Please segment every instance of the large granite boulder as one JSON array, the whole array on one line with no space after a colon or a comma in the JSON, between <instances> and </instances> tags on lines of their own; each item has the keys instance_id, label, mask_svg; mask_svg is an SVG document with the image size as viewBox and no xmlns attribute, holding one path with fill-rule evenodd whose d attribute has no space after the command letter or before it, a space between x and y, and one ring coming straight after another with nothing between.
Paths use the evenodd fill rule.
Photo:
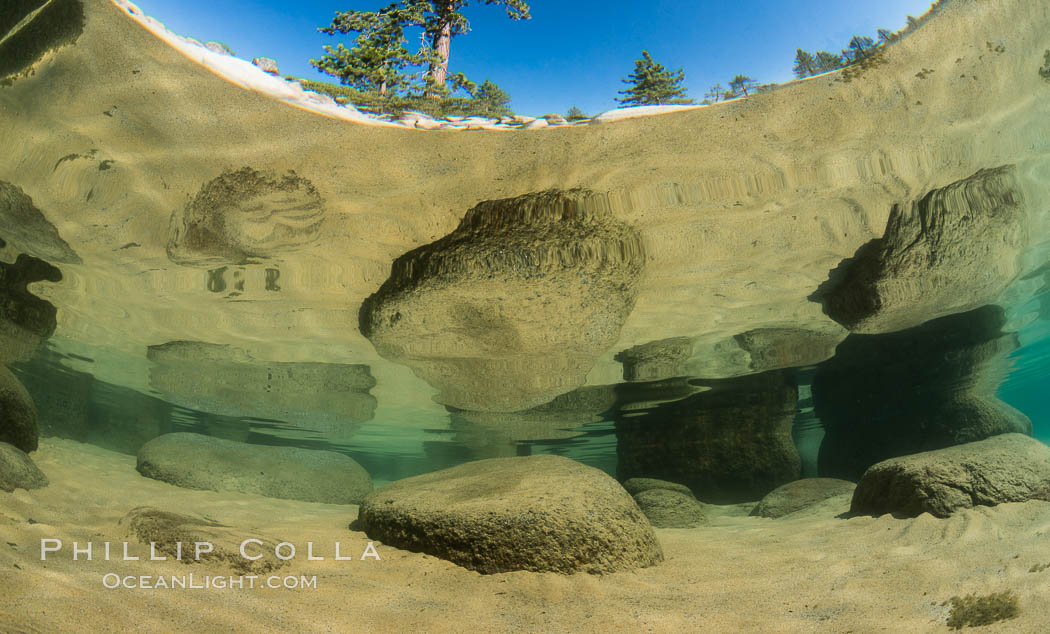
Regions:
<instances>
[{"instance_id":1,"label":"large granite boulder","mask_svg":"<svg viewBox=\"0 0 1050 634\"><path fill-rule=\"evenodd\" d=\"M635 300L638 280L644 264L644 248L638 232L612 215L609 196L576 190L542 192L509 199L484 201L470 210L453 233L396 258L389 278L363 304L359 312L360 329L384 358L410 366L416 374L438 389L437 402L465 411L515 412L538 406L582 385L598 357L615 342Z\"/></svg>"},{"instance_id":2,"label":"large granite boulder","mask_svg":"<svg viewBox=\"0 0 1050 634\"><path fill-rule=\"evenodd\" d=\"M851 513L876 515L890 513L906 516L916 516L925 512L945 518L956 510L1036 499L1050 500L1050 447L1023 434L1004 434L985 440L883 461L867 469L852 498Z\"/></svg>"},{"instance_id":3,"label":"large granite boulder","mask_svg":"<svg viewBox=\"0 0 1050 634\"><path fill-rule=\"evenodd\" d=\"M148 547L153 542L156 554L187 564L201 563L225 566L242 575L257 575L269 573L291 563L275 557L275 546L283 540L261 536L257 531L239 530L206 518L171 512L147 506L139 506L130 511L118 522L125 532L124 536ZM194 548L199 541L209 543L213 547L209 553L202 550L198 560ZM259 539L263 544L252 543L245 546L245 553L253 558L242 557L241 545L247 539ZM253 559L257 555L263 555L258 559ZM178 545L181 541L181 552Z\"/></svg>"},{"instance_id":4,"label":"large granite boulder","mask_svg":"<svg viewBox=\"0 0 1050 634\"><path fill-rule=\"evenodd\" d=\"M252 61L253 64L269 74L279 76L279 70L277 62L274 59L265 57L255 57Z\"/></svg>"},{"instance_id":5,"label":"large granite boulder","mask_svg":"<svg viewBox=\"0 0 1050 634\"><path fill-rule=\"evenodd\" d=\"M530 457L500 458L471 462L448 469L401 480L376 490L360 505L359 524L369 537L396 547L437 556L484 574L523 570L568 573L605 573L648 566L664 559L649 522L623 487L603 472L563 457L543 455Z\"/></svg>"},{"instance_id":6,"label":"large granite boulder","mask_svg":"<svg viewBox=\"0 0 1050 634\"><path fill-rule=\"evenodd\" d=\"M10 492L17 488L30 490L44 487L49 484L47 477L36 465L27 454L18 448L6 442L0 442L0 490Z\"/></svg>"},{"instance_id":7,"label":"large granite boulder","mask_svg":"<svg viewBox=\"0 0 1050 634\"><path fill-rule=\"evenodd\" d=\"M138 451L137 469L142 475L185 488L258 494L268 497L338 504L357 504L374 488L369 474L352 458L339 453L288 447L253 445L196 434L179 432L163 435L148 442Z\"/></svg>"},{"instance_id":8,"label":"large granite boulder","mask_svg":"<svg viewBox=\"0 0 1050 634\"><path fill-rule=\"evenodd\" d=\"M684 399L656 406L645 412L629 412L616 420L618 478L656 478L684 484L703 502L725 504L758 500L779 485L798 479L801 473L801 460L792 437L792 427L797 411L797 389L790 374L778 371L721 380L692 382L709 389Z\"/></svg>"},{"instance_id":9,"label":"large granite boulder","mask_svg":"<svg viewBox=\"0 0 1050 634\"><path fill-rule=\"evenodd\" d=\"M1014 165L985 170L927 193L920 199L893 207L883 236L861 247L853 258L842 263L811 299L821 301L827 314L853 332L873 334L890 332L916 326L932 318L970 310L993 301L1020 272L1020 254L1029 242L1026 203Z\"/></svg>"},{"instance_id":10,"label":"large granite boulder","mask_svg":"<svg viewBox=\"0 0 1050 634\"><path fill-rule=\"evenodd\" d=\"M778 518L815 505L838 496L852 495L856 487L853 482L832 478L804 478L781 486L767 494L752 511L749 515L770 518Z\"/></svg>"},{"instance_id":11,"label":"large granite boulder","mask_svg":"<svg viewBox=\"0 0 1050 634\"><path fill-rule=\"evenodd\" d=\"M19 380L6 367L0 366L0 442L10 443L21 450L28 453L36 450L38 445L37 411L31 397Z\"/></svg>"},{"instance_id":12,"label":"large granite boulder","mask_svg":"<svg viewBox=\"0 0 1050 634\"><path fill-rule=\"evenodd\" d=\"M660 488L655 488L639 492L633 496L636 503L655 528L693 528L707 524L707 519L702 507L695 499L692 494Z\"/></svg>"},{"instance_id":13,"label":"large granite boulder","mask_svg":"<svg viewBox=\"0 0 1050 634\"><path fill-rule=\"evenodd\" d=\"M1004 312L994 305L934 320L920 326L895 333L876 335L850 335L839 347L835 357L819 366L811 384L815 411L826 429L817 460L819 475L857 481L869 466L884 459L979 440L1001 433L1031 433L1031 423L1024 415L996 398L995 393L1009 369L1009 354L1018 347L1017 334L1003 332Z\"/></svg>"}]
</instances>

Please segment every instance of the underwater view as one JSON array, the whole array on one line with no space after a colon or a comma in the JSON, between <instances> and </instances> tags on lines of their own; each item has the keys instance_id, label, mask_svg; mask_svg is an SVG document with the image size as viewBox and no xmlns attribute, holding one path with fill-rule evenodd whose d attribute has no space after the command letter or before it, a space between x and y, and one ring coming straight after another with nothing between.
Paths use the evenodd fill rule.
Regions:
<instances>
[{"instance_id":1,"label":"underwater view","mask_svg":"<svg viewBox=\"0 0 1050 634\"><path fill-rule=\"evenodd\" d=\"M325 24L292 5L243 16L245 33L264 19L310 25L302 59L257 57L218 41L238 20L199 34L177 31L191 9L153 16L160 0L0 0L0 632L476 632L937 632L972 627L997 632L1047 632L1050 619L1050 4L1042 0L942 0L896 29L846 37L841 54L805 48L785 52L778 81L738 74L704 89L691 82L703 64L680 49L628 36L631 61L611 60L607 94L596 97L599 70L485 60L480 47L546 37L566 44L585 9L518 0L315 3ZM706 3L657 2L662 21ZM542 70L550 85L532 95L525 80ZM640 35L670 28L639 18Z\"/></svg>"}]
</instances>

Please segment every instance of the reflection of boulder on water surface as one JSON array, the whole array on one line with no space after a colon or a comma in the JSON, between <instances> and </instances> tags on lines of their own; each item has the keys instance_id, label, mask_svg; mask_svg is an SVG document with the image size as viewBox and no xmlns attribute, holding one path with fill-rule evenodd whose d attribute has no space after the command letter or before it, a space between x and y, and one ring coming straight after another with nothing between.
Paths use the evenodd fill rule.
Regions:
<instances>
[{"instance_id":1,"label":"reflection of boulder on water surface","mask_svg":"<svg viewBox=\"0 0 1050 634\"><path fill-rule=\"evenodd\" d=\"M313 242L317 237L325 212L322 198L310 182L291 171L279 177L246 167L236 171L226 172L204 185L194 199L173 216L168 246L169 257L174 262L187 265L244 264L255 258L271 257Z\"/></svg>"},{"instance_id":2,"label":"reflection of boulder on water surface","mask_svg":"<svg viewBox=\"0 0 1050 634\"><path fill-rule=\"evenodd\" d=\"M647 381L686 376L686 365L693 353L693 340L688 337L675 337L654 341L633 347L616 354L615 359L623 364L623 377L625 381Z\"/></svg>"},{"instance_id":3,"label":"reflection of boulder on water surface","mask_svg":"<svg viewBox=\"0 0 1050 634\"><path fill-rule=\"evenodd\" d=\"M821 475L856 480L870 465L888 458L969 442L1008 432L1032 433L1030 420L993 396L1006 370L1006 356L1018 347L1016 334L1003 333L1004 312L996 306L987 306L964 313L934 320L915 328L882 335L851 335L839 347L836 357L818 367L812 386L815 411L825 427L825 437L820 450L819 469Z\"/></svg>"},{"instance_id":4,"label":"reflection of boulder on water surface","mask_svg":"<svg viewBox=\"0 0 1050 634\"><path fill-rule=\"evenodd\" d=\"M85 18L82 0L4 0L0 14L0 90L16 76L32 74L34 64L48 52L76 42L84 30Z\"/></svg>"},{"instance_id":5,"label":"reflection of boulder on water surface","mask_svg":"<svg viewBox=\"0 0 1050 634\"><path fill-rule=\"evenodd\" d=\"M730 379L701 382L711 389L681 400L661 405L642 415L623 416L616 423L618 463L617 474L620 480L638 477L655 478L686 484L702 502L731 503L759 499L773 489L800 476L801 461L792 439L791 431L797 408L797 390L790 373L776 371Z\"/></svg>"},{"instance_id":6,"label":"reflection of boulder on water surface","mask_svg":"<svg viewBox=\"0 0 1050 634\"><path fill-rule=\"evenodd\" d=\"M273 362L256 360L245 351L232 346L186 341L178 341L149 347L147 357L156 364L150 371L150 385L170 402L188 408L226 416L274 419L323 431L329 426L341 427L372 420L377 402L368 391L376 385L369 366L310 362Z\"/></svg>"},{"instance_id":7,"label":"reflection of boulder on water surface","mask_svg":"<svg viewBox=\"0 0 1050 634\"><path fill-rule=\"evenodd\" d=\"M839 328L837 332L822 332L797 328L778 327L754 329L736 335L730 339L702 344L689 337L676 337L654 341L622 351L614 357L623 364L624 381L648 381L687 376L711 378L725 378L778 369L812 365L830 358L834 353L835 347L845 336L846 332Z\"/></svg>"},{"instance_id":8,"label":"reflection of boulder on water surface","mask_svg":"<svg viewBox=\"0 0 1050 634\"><path fill-rule=\"evenodd\" d=\"M2 230L1 236L16 249L24 253L55 262L70 264L79 264L82 260L60 236L56 228L34 204L31 198L20 188L6 181L0 181L0 226Z\"/></svg>"},{"instance_id":9,"label":"reflection of boulder on water surface","mask_svg":"<svg viewBox=\"0 0 1050 634\"><path fill-rule=\"evenodd\" d=\"M741 333L734 337L740 347L748 353L750 358L750 370L757 372L761 372L777 369L812 365L832 357L838 344L845 336L845 332L828 333L794 328L760 328Z\"/></svg>"},{"instance_id":10,"label":"reflection of boulder on water surface","mask_svg":"<svg viewBox=\"0 0 1050 634\"><path fill-rule=\"evenodd\" d=\"M469 448L474 459L519 456L519 443L568 439L583 434L576 428L602 420L600 415L613 407L616 397L613 386L587 386L562 395L543 405L523 411L507 413L491 412L475 412L448 407L451 421L450 426L455 433L454 441Z\"/></svg>"},{"instance_id":11,"label":"reflection of boulder on water surface","mask_svg":"<svg viewBox=\"0 0 1050 634\"><path fill-rule=\"evenodd\" d=\"M443 404L474 411L516 411L542 404L581 385L597 357L614 342L635 301L636 284L644 262L642 241L634 229L613 218L608 197L582 190L541 192L510 199L483 202L470 210L457 228L446 237L402 255L393 264L390 278L361 306L360 327L383 357L407 365L440 392L436 399Z\"/></svg>"},{"instance_id":12,"label":"reflection of boulder on water surface","mask_svg":"<svg viewBox=\"0 0 1050 634\"><path fill-rule=\"evenodd\" d=\"M915 326L935 317L970 310L994 300L1019 273L1019 255L1028 242L1025 205L1013 166L982 170L972 176L933 191L908 205L897 205L892 209L884 236L861 247L853 259L845 261L813 297L823 303L826 314L856 333L881 333Z\"/></svg>"},{"instance_id":13,"label":"reflection of boulder on water surface","mask_svg":"<svg viewBox=\"0 0 1050 634\"><path fill-rule=\"evenodd\" d=\"M12 265L0 260L0 363L29 360L43 341L52 335L57 325L57 309L53 304L30 293L27 287L32 283L41 281L60 282L63 276L58 269L44 261L30 255L20 254Z\"/></svg>"}]
</instances>

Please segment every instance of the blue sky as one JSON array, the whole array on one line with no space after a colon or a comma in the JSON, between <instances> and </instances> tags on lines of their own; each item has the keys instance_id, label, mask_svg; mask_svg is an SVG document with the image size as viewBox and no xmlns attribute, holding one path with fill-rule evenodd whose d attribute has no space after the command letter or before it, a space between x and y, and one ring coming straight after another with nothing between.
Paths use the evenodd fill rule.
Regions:
<instances>
[{"instance_id":1,"label":"blue sky","mask_svg":"<svg viewBox=\"0 0 1050 634\"><path fill-rule=\"evenodd\" d=\"M489 77L511 94L514 111L534 115L566 111L574 104L591 114L614 108L617 92L625 87L620 80L630 73L643 48L666 67L684 69L689 96L700 101L709 86L742 72L762 82L790 80L795 49L840 51L854 33L874 36L877 28L901 29L908 14L917 16L928 10L931 0L654 0L532 1L532 20L515 22L508 19L503 9L475 0L465 11L474 30L453 40L450 70L461 71L478 83ZM224 41L242 58L261 56L276 58L282 74L317 79L327 78L311 67L308 60L323 55L322 46L340 41L317 32L317 27L329 24L336 10L380 8L390 0L136 0L145 13L161 20L174 32L202 40Z\"/></svg>"}]
</instances>

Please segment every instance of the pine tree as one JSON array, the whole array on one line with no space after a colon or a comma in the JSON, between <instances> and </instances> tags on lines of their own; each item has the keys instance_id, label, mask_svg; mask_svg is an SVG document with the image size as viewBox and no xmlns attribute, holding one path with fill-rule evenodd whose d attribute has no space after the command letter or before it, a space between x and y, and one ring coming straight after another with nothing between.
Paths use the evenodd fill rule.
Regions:
<instances>
[{"instance_id":1,"label":"pine tree","mask_svg":"<svg viewBox=\"0 0 1050 634\"><path fill-rule=\"evenodd\" d=\"M661 64L654 61L647 50L643 50L641 59L636 60L634 73L621 81L631 86L626 90L618 92L625 97L616 99L620 104L631 105L689 104L694 102L686 96L686 89L680 85L684 79L684 71L680 68L675 71L668 70Z\"/></svg>"},{"instance_id":2,"label":"pine tree","mask_svg":"<svg viewBox=\"0 0 1050 634\"><path fill-rule=\"evenodd\" d=\"M482 107L487 116L497 117L507 115L511 112L508 106L510 99L510 95L496 84L487 78L477 89L474 94L474 98Z\"/></svg>"},{"instance_id":3,"label":"pine tree","mask_svg":"<svg viewBox=\"0 0 1050 634\"><path fill-rule=\"evenodd\" d=\"M861 61L871 54L875 46L872 38L864 36L854 35L849 42L849 47L843 50L841 57L848 64L853 64Z\"/></svg>"},{"instance_id":4,"label":"pine tree","mask_svg":"<svg viewBox=\"0 0 1050 634\"><path fill-rule=\"evenodd\" d=\"M566 116L566 120L570 122L579 121L588 118L586 114L579 108L577 106L573 105L569 110Z\"/></svg>"},{"instance_id":5,"label":"pine tree","mask_svg":"<svg viewBox=\"0 0 1050 634\"><path fill-rule=\"evenodd\" d=\"M838 55L825 51L817 51L814 58L816 74L824 73L842 68L845 64L844 60Z\"/></svg>"},{"instance_id":6,"label":"pine tree","mask_svg":"<svg viewBox=\"0 0 1050 634\"><path fill-rule=\"evenodd\" d=\"M428 86L444 86L447 77L452 38L470 31L469 23L460 10L468 5L471 0L409 0L414 4L424 4L428 9L424 26L425 36L429 41ZM531 19L529 4L521 0L485 0L485 5L496 5L505 7L508 17L513 20Z\"/></svg>"},{"instance_id":7,"label":"pine tree","mask_svg":"<svg viewBox=\"0 0 1050 634\"><path fill-rule=\"evenodd\" d=\"M891 43L895 41L900 37L898 33L885 29L881 28L877 30L878 40L879 38L880 42L887 43Z\"/></svg>"},{"instance_id":8,"label":"pine tree","mask_svg":"<svg viewBox=\"0 0 1050 634\"><path fill-rule=\"evenodd\" d=\"M720 101L725 93L725 89L720 83L716 83L709 88L707 93L704 94L705 99L713 103L716 103Z\"/></svg>"},{"instance_id":9,"label":"pine tree","mask_svg":"<svg viewBox=\"0 0 1050 634\"><path fill-rule=\"evenodd\" d=\"M341 82L363 91L377 92L383 96L389 91L395 91L407 83L403 70L405 66L419 64L420 58L410 53L405 45L404 27L420 23L423 17L418 7L407 7L400 3L394 3L377 11L351 11L337 14L330 26L319 28L321 32L331 35L339 34L358 33L353 48L348 49L341 43L336 48L325 46L326 55L319 60L310 60L311 64L323 72L338 77Z\"/></svg>"},{"instance_id":10,"label":"pine tree","mask_svg":"<svg viewBox=\"0 0 1050 634\"><path fill-rule=\"evenodd\" d=\"M805 78L817 74L816 65L813 55L806 51L799 48L796 53L795 64L793 69L794 73L797 78Z\"/></svg>"},{"instance_id":11,"label":"pine tree","mask_svg":"<svg viewBox=\"0 0 1050 634\"><path fill-rule=\"evenodd\" d=\"M754 79L745 75L738 74L730 82L730 88L735 95L741 95L746 96L749 94L749 90L757 83Z\"/></svg>"},{"instance_id":12,"label":"pine tree","mask_svg":"<svg viewBox=\"0 0 1050 634\"><path fill-rule=\"evenodd\" d=\"M471 97L476 97L479 90L478 84L468 79L464 73L459 72L448 77L448 82L449 90L453 92L461 90Z\"/></svg>"},{"instance_id":13,"label":"pine tree","mask_svg":"<svg viewBox=\"0 0 1050 634\"><path fill-rule=\"evenodd\" d=\"M424 93L433 96L444 96L460 88L468 92L475 88L461 73L449 75L449 58L452 38L470 31L469 23L461 11L471 0L399 0L378 11L338 11L330 26L318 29L328 35L358 33L353 46L349 50L341 44L334 48L325 45L326 55L320 60L311 60L312 64L323 72L339 77L342 82L363 90L385 93L389 89L409 85L408 78L402 70L407 66L427 67L421 87ZM529 6L524 0L484 0L484 4L503 6L511 20L530 19ZM422 32L419 49L414 55L407 50L404 30L411 27L421 28Z\"/></svg>"}]
</instances>

